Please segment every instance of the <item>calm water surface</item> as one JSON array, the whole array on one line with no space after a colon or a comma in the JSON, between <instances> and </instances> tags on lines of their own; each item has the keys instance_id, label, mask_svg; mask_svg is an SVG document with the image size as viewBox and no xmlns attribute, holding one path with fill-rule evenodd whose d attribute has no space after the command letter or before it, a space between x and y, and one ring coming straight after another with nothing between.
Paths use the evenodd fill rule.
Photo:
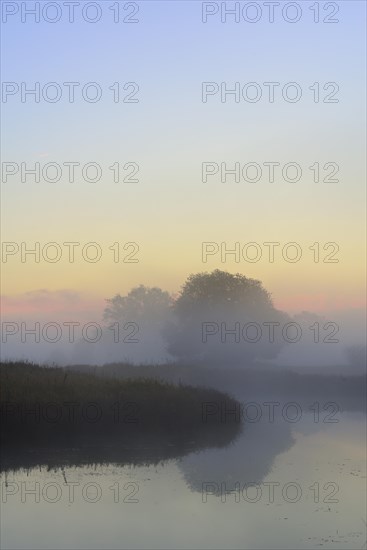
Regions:
<instances>
[{"instance_id":1,"label":"calm water surface","mask_svg":"<svg viewBox=\"0 0 367 550\"><path fill-rule=\"evenodd\" d=\"M226 548L251 549L366 548L365 508L366 504L366 417L362 413L340 413L336 423L315 422L314 415L308 414L295 424L278 417L273 424L266 419L247 424L240 437L225 449L213 449L187 454L181 458L144 466L121 465L111 464L67 467L50 470L45 466L1 474L1 548L12 549L92 549ZM149 463L149 448L145 456Z\"/></svg>"}]
</instances>

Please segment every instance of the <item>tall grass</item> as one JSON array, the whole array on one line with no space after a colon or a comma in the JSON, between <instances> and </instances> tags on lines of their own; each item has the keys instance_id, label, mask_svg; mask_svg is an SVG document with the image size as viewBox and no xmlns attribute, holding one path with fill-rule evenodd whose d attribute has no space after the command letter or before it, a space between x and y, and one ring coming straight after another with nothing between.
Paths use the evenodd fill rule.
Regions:
<instances>
[{"instance_id":1,"label":"tall grass","mask_svg":"<svg viewBox=\"0 0 367 550\"><path fill-rule=\"evenodd\" d=\"M24 362L0 363L0 401L2 442L9 445L19 443L31 445L56 440L61 441L80 441L80 437L118 435L120 441L130 442L143 437L147 441L163 435L167 441L180 441L184 438L199 441L204 445L209 439L213 445L213 433L218 444L232 439L240 430L240 420L229 414L224 420L219 411L221 407L229 411L239 408L239 403L229 396L216 390L169 383L151 379L120 379L97 376L92 372L79 372L74 369L46 367ZM207 403L218 404L218 414L203 414Z\"/></svg>"}]
</instances>

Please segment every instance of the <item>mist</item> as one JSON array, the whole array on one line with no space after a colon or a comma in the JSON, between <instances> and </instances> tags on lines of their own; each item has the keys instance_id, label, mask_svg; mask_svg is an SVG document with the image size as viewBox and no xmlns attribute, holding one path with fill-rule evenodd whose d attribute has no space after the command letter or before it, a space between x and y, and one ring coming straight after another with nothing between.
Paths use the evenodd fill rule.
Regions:
<instances>
[{"instance_id":1,"label":"mist","mask_svg":"<svg viewBox=\"0 0 367 550\"><path fill-rule=\"evenodd\" d=\"M281 332L282 325L274 326L274 340L269 342L269 324L274 320L263 316L238 315L234 317L224 310L213 315L196 314L180 345L187 349L196 348L195 356L178 357L171 353L170 335L178 330L173 313L157 315L153 319L141 317L124 322L107 323L101 313L88 320L82 317L72 322L74 326L62 315L56 319L40 312L37 317L2 318L2 331L1 360L27 360L32 362L63 366L76 364L103 365L109 363L122 363L152 365L183 363L203 365L212 369L231 368L247 369L259 365L274 370L285 369L298 372L342 373L346 375L363 374L365 370L364 352L364 337L366 330L365 311L353 309L336 312L290 314L282 312L288 328L285 339ZM248 338L245 342L242 333L246 325ZM256 332L256 325L261 327L261 338ZM249 340L259 338L257 342Z\"/></svg>"}]
</instances>

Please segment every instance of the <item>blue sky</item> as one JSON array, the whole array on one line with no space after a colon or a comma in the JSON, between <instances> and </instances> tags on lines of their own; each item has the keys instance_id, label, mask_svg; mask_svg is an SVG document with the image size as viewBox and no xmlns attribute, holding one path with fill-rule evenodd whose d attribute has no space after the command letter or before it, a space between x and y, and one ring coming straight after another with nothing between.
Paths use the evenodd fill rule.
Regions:
<instances>
[{"instance_id":1,"label":"blue sky","mask_svg":"<svg viewBox=\"0 0 367 550\"><path fill-rule=\"evenodd\" d=\"M142 244L142 261L127 273L110 265L80 266L78 272L67 264L57 266L24 264L20 272L16 260L4 266L3 294L15 294L43 289L85 289L101 297L128 290L134 283L156 284L174 292L190 272L219 267L260 278L277 296L324 293L332 303L342 292L353 305L363 288L362 258L359 249L363 247L365 154L363 85L365 80L364 28L365 2L339 2L338 24L312 23L311 2L298 2L304 14L298 23L290 24L278 19L272 24L263 19L256 24L227 22L223 25L217 15L204 24L201 20L202 2L139 2L139 24L114 24L108 7L114 3L104 0L102 21L89 25L77 15L75 23L21 23L17 15L3 25L3 81L35 83L75 81L101 83L105 94L100 102L21 103L16 95L3 104L3 160L31 164L35 162L95 161L108 168L114 161L134 161L140 164L140 184L113 185L107 169L101 182L20 183L16 178L3 185L3 239L10 241L135 241ZM307 246L315 242L337 241L343 250L340 265L238 265L233 263L202 265L200 254L201 241L270 241L297 241ZM340 167L340 184L316 185L308 176L298 184L202 184L201 162L296 161L306 168L316 162L336 161ZM271 105L263 99L257 103L221 103L217 96L202 104L201 87L203 81L235 83L278 81L283 84L294 80L302 86L304 97L295 105L280 99ZM139 104L113 103L107 87L117 81L139 83ZM308 87L315 82L337 82L340 88L337 104L314 103Z\"/></svg>"}]
</instances>

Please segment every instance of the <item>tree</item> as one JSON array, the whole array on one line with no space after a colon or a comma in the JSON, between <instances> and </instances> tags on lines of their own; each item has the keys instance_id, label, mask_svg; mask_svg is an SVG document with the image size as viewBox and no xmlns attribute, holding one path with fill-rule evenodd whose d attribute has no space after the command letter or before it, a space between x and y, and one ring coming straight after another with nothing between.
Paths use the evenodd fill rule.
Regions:
<instances>
[{"instance_id":1,"label":"tree","mask_svg":"<svg viewBox=\"0 0 367 550\"><path fill-rule=\"evenodd\" d=\"M116 295L111 299L106 300L107 304L104 313L104 318L111 330L106 329L104 341L106 345L103 354L108 354L109 361L125 361L142 363L147 362L161 362L167 360L166 344L162 334L170 318L173 300L169 293L156 287L151 288L141 285L132 289L126 296Z\"/></svg>"},{"instance_id":2,"label":"tree","mask_svg":"<svg viewBox=\"0 0 367 550\"><path fill-rule=\"evenodd\" d=\"M156 287L151 288L141 285L132 289L127 295L122 297L119 293L111 299L107 299L108 306L105 308L104 319L108 321L116 321L121 322L151 320L157 319L157 321L168 314L173 301L169 293Z\"/></svg>"},{"instance_id":3,"label":"tree","mask_svg":"<svg viewBox=\"0 0 367 550\"><path fill-rule=\"evenodd\" d=\"M260 281L248 278L241 274L232 274L220 270L216 270L211 273L204 272L190 275L183 286L179 296L173 306L176 323L166 333L169 352L180 360L189 361L201 361L211 365L218 364L224 366L229 363L239 365L252 363L257 360L275 358L284 344L281 338L281 325L289 320L287 315L275 309L270 295L263 287ZM271 326L272 322L274 331L274 340Z\"/></svg>"}]
</instances>

